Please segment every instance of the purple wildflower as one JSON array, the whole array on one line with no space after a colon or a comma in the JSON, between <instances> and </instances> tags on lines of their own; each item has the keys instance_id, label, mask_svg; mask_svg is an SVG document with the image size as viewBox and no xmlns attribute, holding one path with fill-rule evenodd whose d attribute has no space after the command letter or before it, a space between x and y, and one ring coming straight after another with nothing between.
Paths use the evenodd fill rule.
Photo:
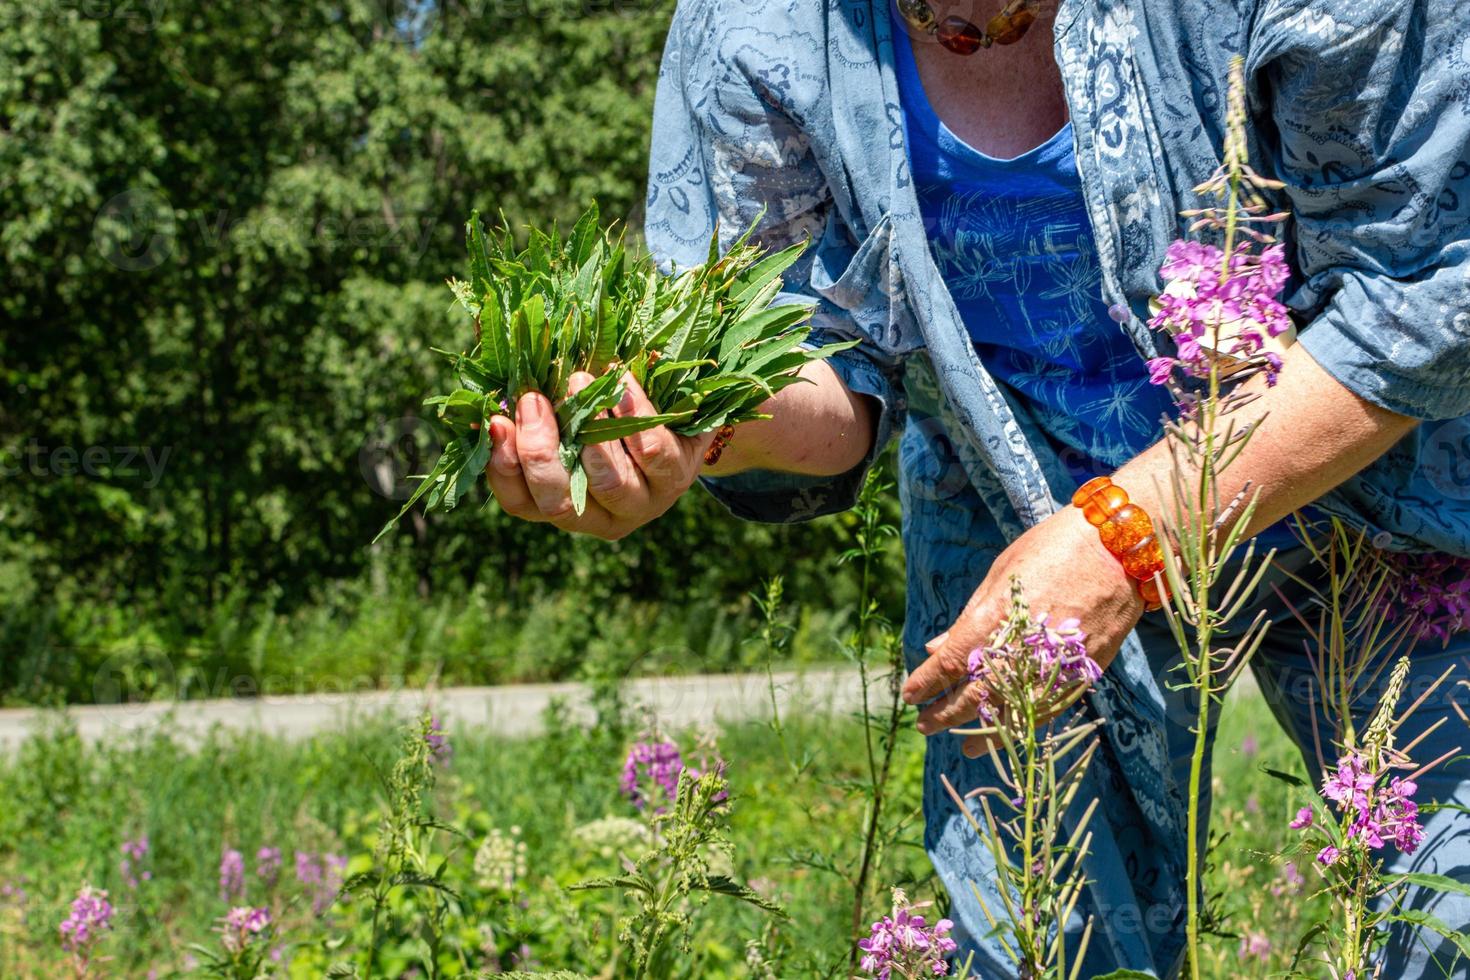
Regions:
<instances>
[{"instance_id":1,"label":"purple wildflower","mask_svg":"<svg viewBox=\"0 0 1470 980\"><path fill-rule=\"evenodd\" d=\"M1173 358L1164 356L1147 360L1150 383L1156 386L1166 385L1170 379L1175 368L1180 363Z\"/></svg>"},{"instance_id":2,"label":"purple wildflower","mask_svg":"<svg viewBox=\"0 0 1470 980\"><path fill-rule=\"evenodd\" d=\"M1043 614L1022 634L1019 649L998 644L1000 633L990 643L971 652L968 667L970 680L989 682L982 691L978 712L983 721L995 721L995 709L991 702L992 688L1005 687L998 673L1013 669L1019 657L1026 657L1033 661L1041 677L1051 682L1051 694L1061 695L1078 683L1090 684L1101 678L1102 670L1087 653L1085 643L1086 633L1081 630L1079 619L1071 618L1052 625L1049 614Z\"/></svg>"},{"instance_id":3,"label":"purple wildflower","mask_svg":"<svg viewBox=\"0 0 1470 980\"><path fill-rule=\"evenodd\" d=\"M1279 883L1271 886L1271 892L1274 897L1280 897L1287 894L1296 894L1306 882L1295 862L1288 862L1283 866Z\"/></svg>"},{"instance_id":4,"label":"purple wildflower","mask_svg":"<svg viewBox=\"0 0 1470 980\"><path fill-rule=\"evenodd\" d=\"M257 851L255 856L256 866L255 872L257 877L262 880L267 888L273 887L278 879L282 858L280 848L264 846Z\"/></svg>"},{"instance_id":5,"label":"purple wildflower","mask_svg":"<svg viewBox=\"0 0 1470 980\"><path fill-rule=\"evenodd\" d=\"M1260 933L1250 932L1240 940L1238 951L1238 958L1243 959L1253 957L1263 962L1268 962L1272 945L1268 937Z\"/></svg>"},{"instance_id":6,"label":"purple wildflower","mask_svg":"<svg viewBox=\"0 0 1470 980\"><path fill-rule=\"evenodd\" d=\"M1292 326L1286 308L1276 298L1290 276L1283 246L1274 245L1253 253L1248 246L1237 247L1225 272L1225 255L1219 247L1191 240L1178 240L1170 245L1159 274L1170 284L1158 298L1158 312L1148 321L1152 328L1169 332L1175 338L1177 358L1156 358L1149 362L1151 383L1158 385L1169 383L1176 368L1188 376L1205 377L1210 371L1211 353L1199 342L1217 331L1231 330L1229 353L1259 364L1272 385L1281 366L1280 357L1263 350L1265 339L1261 331L1275 338Z\"/></svg>"},{"instance_id":7,"label":"purple wildflower","mask_svg":"<svg viewBox=\"0 0 1470 980\"><path fill-rule=\"evenodd\" d=\"M245 871L244 858L240 851L226 847L222 852L219 868L219 892L222 899L227 901L243 896Z\"/></svg>"},{"instance_id":8,"label":"purple wildflower","mask_svg":"<svg viewBox=\"0 0 1470 980\"><path fill-rule=\"evenodd\" d=\"M344 880L347 861L345 856L330 854L317 854L295 851L295 871L298 880L312 896L312 906L314 914L320 915L334 902Z\"/></svg>"},{"instance_id":9,"label":"purple wildflower","mask_svg":"<svg viewBox=\"0 0 1470 980\"><path fill-rule=\"evenodd\" d=\"M1470 631L1470 559L1440 554L1414 554L1380 551L1377 556L1387 567L1387 577L1373 598L1374 610L1392 622L1407 621L1409 632L1417 639L1436 639L1446 643L1454 634Z\"/></svg>"},{"instance_id":10,"label":"purple wildflower","mask_svg":"<svg viewBox=\"0 0 1470 980\"><path fill-rule=\"evenodd\" d=\"M11 904L20 905L25 903L28 898L28 893L24 886L26 879L22 877L11 881L0 882L0 904Z\"/></svg>"},{"instance_id":11,"label":"purple wildflower","mask_svg":"<svg viewBox=\"0 0 1470 980\"><path fill-rule=\"evenodd\" d=\"M91 948L111 926L111 920L114 910L108 900L108 891L83 886L71 904L70 914L59 926L63 948L85 959Z\"/></svg>"},{"instance_id":12,"label":"purple wildflower","mask_svg":"<svg viewBox=\"0 0 1470 980\"><path fill-rule=\"evenodd\" d=\"M1329 845L1322 848L1316 856L1316 860L1325 866L1330 866L1336 863L1340 856L1339 848Z\"/></svg>"},{"instance_id":13,"label":"purple wildflower","mask_svg":"<svg viewBox=\"0 0 1470 980\"><path fill-rule=\"evenodd\" d=\"M1296 815L1291 821L1289 825L1292 829L1303 829L1312 826L1314 819L1314 812L1310 806L1304 806L1299 809Z\"/></svg>"},{"instance_id":14,"label":"purple wildflower","mask_svg":"<svg viewBox=\"0 0 1470 980\"><path fill-rule=\"evenodd\" d=\"M348 856L328 853L324 855L325 869L323 884L327 894L327 904L334 901L345 880L348 863Z\"/></svg>"},{"instance_id":15,"label":"purple wildflower","mask_svg":"<svg viewBox=\"0 0 1470 980\"><path fill-rule=\"evenodd\" d=\"M931 928L927 927L923 916L915 914L906 904L901 892L896 892L893 913L872 924L871 935L857 943L863 954L859 967L877 980L891 980L896 970L898 977L949 976L949 966L944 957L958 948L956 942L947 936L954 926L951 920L942 919Z\"/></svg>"},{"instance_id":16,"label":"purple wildflower","mask_svg":"<svg viewBox=\"0 0 1470 980\"><path fill-rule=\"evenodd\" d=\"M1259 752L1259 744L1257 738L1252 734L1247 733L1242 739L1240 745L1240 750L1243 755L1248 758L1254 757Z\"/></svg>"},{"instance_id":17,"label":"purple wildflower","mask_svg":"<svg viewBox=\"0 0 1470 980\"><path fill-rule=\"evenodd\" d=\"M448 765L452 758L453 750L440 720L437 716L431 716L430 720L429 729L425 736L425 740L430 748L432 760L437 765L443 767Z\"/></svg>"},{"instance_id":18,"label":"purple wildflower","mask_svg":"<svg viewBox=\"0 0 1470 980\"><path fill-rule=\"evenodd\" d=\"M225 949L232 954L239 954L257 936L266 930L272 921L268 909L241 906L232 908L221 920L220 932Z\"/></svg>"},{"instance_id":19,"label":"purple wildflower","mask_svg":"<svg viewBox=\"0 0 1470 980\"><path fill-rule=\"evenodd\" d=\"M145 834L134 840L124 841L120 847L123 857L119 864L119 872L126 886L131 889L137 889L141 882L151 880L152 871L140 868L150 849L149 837Z\"/></svg>"},{"instance_id":20,"label":"purple wildflower","mask_svg":"<svg viewBox=\"0 0 1470 980\"><path fill-rule=\"evenodd\" d=\"M1321 796L1336 803L1339 811L1352 818L1346 834L1347 840L1358 839L1370 848L1381 849L1391 840L1403 853L1412 854L1423 840L1423 830L1418 821L1418 806L1411 798L1418 788L1413 781L1394 777L1382 785L1379 762L1362 752L1352 751L1340 758L1335 769L1324 778Z\"/></svg>"},{"instance_id":21,"label":"purple wildflower","mask_svg":"<svg viewBox=\"0 0 1470 980\"><path fill-rule=\"evenodd\" d=\"M671 801L677 796L679 777L684 767L678 746L670 741L646 742L641 741L634 744L626 757L620 781L620 790L640 811L649 804L655 788L661 790L666 801ZM662 812L663 806L658 806L655 812Z\"/></svg>"}]
</instances>

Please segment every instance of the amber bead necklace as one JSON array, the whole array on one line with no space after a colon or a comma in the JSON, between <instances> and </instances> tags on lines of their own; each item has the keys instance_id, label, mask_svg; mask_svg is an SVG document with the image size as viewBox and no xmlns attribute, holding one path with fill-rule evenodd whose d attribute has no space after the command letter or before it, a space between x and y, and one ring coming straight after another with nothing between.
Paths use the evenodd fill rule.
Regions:
<instances>
[{"instance_id":1,"label":"amber bead necklace","mask_svg":"<svg viewBox=\"0 0 1470 980\"><path fill-rule=\"evenodd\" d=\"M967 19L957 16L947 17L942 23L937 20L933 7L927 0L896 0L899 10L904 19L913 29L933 34L942 46L956 54L969 55L982 48L989 48L994 44L1009 45L1021 41L1036 18L1036 0L1008 0L1002 11L990 19L983 30Z\"/></svg>"}]
</instances>

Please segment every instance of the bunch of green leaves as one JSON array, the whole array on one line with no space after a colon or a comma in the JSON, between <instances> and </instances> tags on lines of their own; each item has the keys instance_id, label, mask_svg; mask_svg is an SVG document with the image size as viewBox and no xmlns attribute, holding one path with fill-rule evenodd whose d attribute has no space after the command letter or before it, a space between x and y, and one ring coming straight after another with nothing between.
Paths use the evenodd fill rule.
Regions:
<instances>
[{"instance_id":1,"label":"bunch of green leaves","mask_svg":"<svg viewBox=\"0 0 1470 980\"><path fill-rule=\"evenodd\" d=\"M572 498L579 514L586 503L587 480L580 463L581 447L628 436L661 424L686 437L760 418L760 405L796 380L801 367L852 344L806 349L810 303L774 303L782 286L782 274L801 255L804 242L771 254L751 243L749 231L722 255L713 235L706 263L668 277L660 273L647 253L636 253L601 225L596 206L588 210L565 238L531 228L527 246L517 252L510 231L487 235L476 212L467 224L469 279L450 281L452 291L473 322L475 346L463 352L442 351L451 361L460 386L426 400L453 435L443 453L394 521L424 497L427 510L452 509L475 482L492 451L488 419L500 413L513 418L521 395L539 391L556 405L562 459L571 475ZM624 374L634 377L658 411L649 417L612 417L609 413L622 397ZM596 379L573 394L568 383L576 372L590 372Z\"/></svg>"}]
</instances>

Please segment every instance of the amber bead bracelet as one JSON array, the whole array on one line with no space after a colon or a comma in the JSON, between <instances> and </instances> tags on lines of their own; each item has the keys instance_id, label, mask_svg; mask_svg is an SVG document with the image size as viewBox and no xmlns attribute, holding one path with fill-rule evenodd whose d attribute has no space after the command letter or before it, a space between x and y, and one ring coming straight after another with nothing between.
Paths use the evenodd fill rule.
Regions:
<instances>
[{"instance_id":1,"label":"amber bead bracelet","mask_svg":"<svg viewBox=\"0 0 1470 980\"><path fill-rule=\"evenodd\" d=\"M718 463L724 451L728 446L734 435L735 431L734 427L730 425L724 425L718 429L714 439L704 455L703 461L705 465L712 466Z\"/></svg>"},{"instance_id":2,"label":"amber bead bracelet","mask_svg":"<svg viewBox=\"0 0 1470 980\"><path fill-rule=\"evenodd\" d=\"M1167 596L1166 587L1155 576L1164 569L1163 553L1149 515L1142 509L1132 504L1126 491L1113 483L1109 477L1097 477L1084 484L1072 497L1072 504L1081 509L1086 520L1097 528L1104 547L1119 560L1128 576L1133 579L1148 611L1158 610Z\"/></svg>"}]
</instances>

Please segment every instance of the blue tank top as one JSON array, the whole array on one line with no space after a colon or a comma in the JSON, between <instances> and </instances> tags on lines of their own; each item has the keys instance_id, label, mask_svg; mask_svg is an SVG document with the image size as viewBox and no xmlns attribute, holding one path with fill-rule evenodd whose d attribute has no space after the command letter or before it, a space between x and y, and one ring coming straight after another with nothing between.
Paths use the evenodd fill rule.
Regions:
<instances>
[{"instance_id":1,"label":"blue tank top","mask_svg":"<svg viewBox=\"0 0 1470 980\"><path fill-rule=\"evenodd\" d=\"M1152 445L1162 434L1161 417L1174 411L1167 389L1150 384L1146 364L1100 298L1100 268L1076 165L1070 123L1043 144L1012 159L995 159L969 146L941 122L928 101L908 41L901 33L895 46L897 73L907 133L911 172L934 258L985 368L1030 409L1077 483L1108 473ZM1257 535L1260 545L1285 549L1299 543L1288 519ZM1309 520L1321 517L1313 508L1303 508Z\"/></svg>"},{"instance_id":2,"label":"blue tank top","mask_svg":"<svg viewBox=\"0 0 1470 980\"><path fill-rule=\"evenodd\" d=\"M990 373L1027 405L1079 482L1126 462L1161 437L1160 418L1173 407L1167 391L1149 383L1146 364L1101 300L1099 264L1076 165L1070 124L1040 146L1011 159L995 159L969 146L942 123L928 102L908 40L900 33L895 45L897 73L907 131L911 173L937 267L958 308L980 358Z\"/></svg>"}]
</instances>

